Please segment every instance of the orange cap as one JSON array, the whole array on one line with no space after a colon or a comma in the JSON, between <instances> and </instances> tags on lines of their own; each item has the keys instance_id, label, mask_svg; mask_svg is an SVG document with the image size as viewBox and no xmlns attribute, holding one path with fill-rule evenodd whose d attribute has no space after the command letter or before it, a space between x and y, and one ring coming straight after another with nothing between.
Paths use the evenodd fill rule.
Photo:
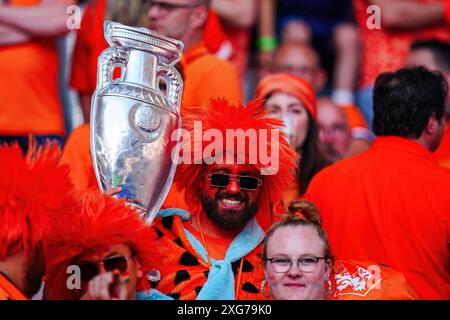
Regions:
<instances>
[{"instance_id":1,"label":"orange cap","mask_svg":"<svg viewBox=\"0 0 450 320\"><path fill-rule=\"evenodd\" d=\"M259 98L265 98L269 95L276 92L286 93L295 97L300 100L314 119L316 118L316 96L313 87L305 80L299 77L286 73L275 73L264 77L259 83L256 90L256 96Z\"/></svg>"}]
</instances>

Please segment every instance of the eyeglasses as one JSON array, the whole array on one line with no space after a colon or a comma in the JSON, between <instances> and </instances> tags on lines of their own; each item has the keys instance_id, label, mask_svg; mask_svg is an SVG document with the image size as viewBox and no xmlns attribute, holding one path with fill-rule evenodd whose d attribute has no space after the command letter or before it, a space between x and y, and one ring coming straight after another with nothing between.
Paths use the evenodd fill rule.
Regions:
<instances>
[{"instance_id":1,"label":"eyeglasses","mask_svg":"<svg viewBox=\"0 0 450 320\"><path fill-rule=\"evenodd\" d=\"M295 260L298 268L303 272L308 273L313 272L316 268L318 264L321 259L326 259L325 257L308 256L302 257ZM273 258L269 258L264 260L271 262L272 265L275 272L280 273L285 273L289 271L292 266L293 260L289 258L285 257L275 257Z\"/></svg>"},{"instance_id":2,"label":"eyeglasses","mask_svg":"<svg viewBox=\"0 0 450 320\"><path fill-rule=\"evenodd\" d=\"M198 4L181 4L162 2L163 1L146 0L145 3L149 9L157 6L162 12L166 14L167 13L172 11L176 9L191 9L196 7L200 5Z\"/></svg>"},{"instance_id":3,"label":"eyeglasses","mask_svg":"<svg viewBox=\"0 0 450 320\"><path fill-rule=\"evenodd\" d=\"M133 255L129 257L122 256L118 256L104 259L105 260L92 263L83 263L79 265L80 270L81 274L81 280L84 282L88 282L100 273L100 265L102 265L106 271L112 271L117 270L121 273L126 272L128 267L128 260L134 257L136 255Z\"/></svg>"},{"instance_id":4,"label":"eyeglasses","mask_svg":"<svg viewBox=\"0 0 450 320\"><path fill-rule=\"evenodd\" d=\"M222 173L214 173L207 175L207 179L211 181L211 186L223 188L228 186L231 180L238 181L238 184L241 189L250 190L257 190L258 186L262 185L262 180L255 177L249 176L234 175Z\"/></svg>"}]
</instances>

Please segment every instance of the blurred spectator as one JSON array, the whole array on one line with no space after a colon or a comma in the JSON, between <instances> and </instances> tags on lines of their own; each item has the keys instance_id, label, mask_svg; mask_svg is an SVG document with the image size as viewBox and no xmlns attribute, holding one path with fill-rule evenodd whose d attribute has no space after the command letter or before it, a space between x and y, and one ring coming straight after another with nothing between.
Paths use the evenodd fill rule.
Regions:
<instances>
[{"instance_id":1,"label":"blurred spectator","mask_svg":"<svg viewBox=\"0 0 450 320\"><path fill-rule=\"evenodd\" d=\"M182 102L182 112L185 107L209 107L211 98L225 97L232 103L240 103L243 99L243 93L240 79L236 69L228 62L221 60L209 52L203 40L205 28L208 17L210 5L210 0L148 0L148 16L151 29L165 36L179 40L184 43L184 54L180 63L184 81L184 86Z\"/></svg>"},{"instance_id":2,"label":"blurred spectator","mask_svg":"<svg viewBox=\"0 0 450 320\"><path fill-rule=\"evenodd\" d=\"M320 58L315 50L311 46L304 44L283 44L275 51L274 70L278 72L288 72L304 79L311 83L315 91L320 95L324 91L327 75L321 65ZM373 139L373 135L368 128L363 116L356 106L352 104L338 104L347 116L352 136L350 151L351 156L360 153L368 149Z\"/></svg>"},{"instance_id":3,"label":"blurred spectator","mask_svg":"<svg viewBox=\"0 0 450 320\"><path fill-rule=\"evenodd\" d=\"M413 43L411 50L407 59L406 65L411 66L423 66L432 71L440 71L446 78L447 82L450 86L450 43L446 43L433 40L426 40ZM450 169L450 95L448 92L447 96L446 115L445 114L446 121L446 125L443 137L441 143L438 148L434 153L440 164Z\"/></svg>"},{"instance_id":4,"label":"blurred spectator","mask_svg":"<svg viewBox=\"0 0 450 320\"><path fill-rule=\"evenodd\" d=\"M317 119L319 143L319 149L326 160L333 163L350 155L350 147L352 138L348 120L344 111L330 99L323 98L318 100L317 105Z\"/></svg>"},{"instance_id":5,"label":"blurred spectator","mask_svg":"<svg viewBox=\"0 0 450 320\"><path fill-rule=\"evenodd\" d=\"M313 89L310 84L306 81L293 75L285 73L278 73L265 76L257 86L256 97L265 98L265 107L270 111L270 115L284 121L285 125L284 129L289 138L291 146L298 152L301 157L297 173L297 178L289 187L283 196L283 203L287 204L291 201L300 197L305 191L310 181L316 173L322 169L327 164L318 149L318 143L316 119L316 97Z\"/></svg>"},{"instance_id":6,"label":"blurred spectator","mask_svg":"<svg viewBox=\"0 0 450 320\"><path fill-rule=\"evenodd\" d=\"M262 55L262 63L266 70L271 62L271 58L277 43L276 36L278 32L281 43L287 43L310 44L319 50L322 60L328 64L324 67L333 75L332 87L332 97L337 103L354 104L354 92L356 85L360 51L359 40L356 27L352 21L351 2L347 0L343 1L323 0L316 1L300 0L283 0L279 1L269 0L262 0L260 10L260 37L258 41L258 46Z\"/></svg>"},{"instance_id":7,"label":"blurred spectator","mask_svg":"<svg viewBox=\"0 0 450 320\"><path fill-rule=\"evenodd\" d=\"M374 129L377 139L368 151L360 155L346 159L326 168L314 177L304 197L315 203L319 208L336 258L375 261L389 266L403 273L421 299L450 299L450 259L448 247L449 239L448 231L450 207L450 171L438 165L432 153L438 147L444 127L444 117L447 88L444 77L420 67L382 74L377 78L374 91Z\"/></svg>"},{"instance_id":8,"label":"blurred spectator","mask_svg":"<svg viewBox=\"0 0 450 320\"><path fill-rule=\"evenodd\" d=\"M205 43L210 51L220 58L231 62L236 68L242 78L247 68L249 50L250 48L250 31L256 21L257 9L257 0L211 0L211 11L205 31Z\"/></svg>"},{"instance_id":9,"label":"blurred spectator","mask_svg":"<svg viewBox=\"0 0 450 320\"><path fill-rule=\"evenodd\" d=\"M358 96L358 103L368 123L372 126L373 111L372 106L372 97L373 87L376 77L383 72L391 72L403 66L409 51L411 43L420 39L434 38L445 41L450 41L450 21L444 22L445 5L443 0L400 0L396 1L386 0L353 0L355 15L360 30L362 43L362 51L360 85ZM367 11L369 5L376 5L380 10L381 21L374 21ZM380 29L373 26L372 22L380 23Z\"/></svg>"},{"instance_id":10,"label":"blurred spectator","mask_svg":"<svg viewBox=\"0 0 450 320\"><path fill-rule=\"evenodd\" d=\"M65 133L65 127L63 114L58 95L58 56L55 39L68 31L66 23L68 17L66 13L67 6L74 1L68 0L51 0L47 1L31 0L12 0L0 3L0 60L2 64L0 68L0 143L17 141L25 152L28 147L28 134L34 135L38 144L43 143L47 138L56 141L62 145Z\"/></svg>"}]
</instances>

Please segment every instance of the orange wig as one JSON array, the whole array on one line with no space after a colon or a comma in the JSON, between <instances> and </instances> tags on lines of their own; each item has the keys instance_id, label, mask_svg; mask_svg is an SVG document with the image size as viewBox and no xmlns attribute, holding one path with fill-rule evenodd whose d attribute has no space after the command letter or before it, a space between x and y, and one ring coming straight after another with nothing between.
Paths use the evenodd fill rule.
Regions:
<instances>
[{"instance_id":1,"label":"orange wig","mask_svg":"<svg viewBox=\"0 0 450 320\"><path fill-rule=\"evenodd\" d=\"M86 252L120 244L126 244L135 252L144 274L156 267L162 262L162 257L158 255L159 250L155 250L156 238L154 229L140 218L136 210L126 205L123 200L117 200L98 192L90 192L83 195L80 201L71 209L53 218L52 223L55 227L48 245L47 262L46 289L48 299L74 299L75 295L71 293L66 284L68 275L65 271L75 258ZM138 282L138 290L150 289L145 276Z\"/></svg>"},{"instance_id":2,"label":"orange wig","mask_svg":"<svg viewBox=\"0 0 450 320\"><path fill-rule=\"evenodd\" d=\"M278 132L278 138L275 142L279 156L278 163L278 171L274 174L262 176L263 182L260 193L257 218L262 228L268 228L272 222L272 206L279 201L283 192L294 178L298 156L294 149L287 142L285 133L280 129L283 125L282 121L267 116L268 112L262 105L262 100L255 100L249 103L246 107L242 105L230 105L225 99L212 99L211 108L205 109L188 108L183 116L183 127L191 133L190 143L193 147L191 151L192 164L183 163L178 166L175 178L177 183L181 190L185 190L186 203L192 208L198 207L201 197L201 181L205 164L204 159L196 159L197 154L202 154L210 142L206 141L194 131L194 121L201 122L203 131L213 129L226 137L227 130L241 130L245 131L252 129L258 132L262 130L269 133L266 139L259 139L257 149L264 148L270 156L273 141L270 137L274 129ZM258 159L257 163L248 162L249 154L247 149L245 155L237 154L233 147L235 160L245 158L245 163L253 165L259 170L270 167ZM228 147L223 139L223 150L229 151ZM201 152L196 151L196 146L201 146ZM187 141L183 141L182 146Z\"/></svg>"},{"instance_id":3,"label":"orange wig","mask_svg":"<svg viewBox=\"0 0 450 320\"><path fill-rule=\"evenodd\" d=\"M8 146L0 146L0 262L22 250L29 254L38 242L43 240L48 234L48 217L69 206L74 195L73 188L68 176L68 168L59 164L61 152L57 145L48 144L37 149L32 147L25 158L18 145Z\"/></svg>"}]
</instances>

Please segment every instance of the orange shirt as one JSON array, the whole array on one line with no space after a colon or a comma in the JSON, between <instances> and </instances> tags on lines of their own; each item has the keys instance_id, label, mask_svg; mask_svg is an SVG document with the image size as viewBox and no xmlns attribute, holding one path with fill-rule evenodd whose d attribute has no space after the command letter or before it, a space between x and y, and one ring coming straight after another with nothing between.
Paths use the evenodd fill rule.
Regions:
<instances>
[{"instance_id":1,"label":"orange shirt","mask_svg":"<svg viewBox=\"0 0 450 320\"><path fill-rule=\"evenodd\" d=\"M105 0L97 0L94 6L87 5L84 12L80 28L77 33L77 37L73 55L72 68L72 72L70 81L70 85L79 92L86 94L91 94L96 90L97 74L97 70L98 58L102 51L109 47L104 37L103 25L105 18Z\"/></svg>"},{"instance_id":2,"label":"orange shirt","mask_svg":"<svg viewBox=\"0 0 450 320\"><path fill-rule=\"evenodd\" d=\"M0 301L3 300L28 300L12 283L1 274L0 275Z\"/></svg>"},{"instance_id":3,"label":"orange shirt","mask_svg":"<svg viewBox=\"0 0 450 320\"><path fill-rule=\"evenodd\" d=\"M37 39L28 42L12 45L0 46L0 135L25 136L29 134L48 135L65 135L64 120L58 94L58 57L56 47L53 39ZM20 6L33 6L39 4L40 0L11 0L9 5Z\"/></svg>"},{"instance_id":4,"label":"orange shirt","mask_svg":"<svg viewBox=\"0 0 450 320\"><path fill-rule=\"evenodd\" d=\"M67 164L70 168L70 177L75 187L82 191L84 191L93 188L98 190L98 184L95 176L90 149L90 128L89 124L84 124L74 129L66 142L61 162Z\"/></svg>"},{"instance_id":5,"label":"orange shirt","mask_svg":"<svg viewBox=\"0 0 450 320\"><path fill-rule=\"evenodd\" d=\"M435 27L426 28L421 30L403 31L394 31L382 26L381 29L368 29L367 22L370 16L367 12L368 0L353 0L355 16L361 34L362 46L361 73L361 87L373 86L376 78L380 73L393 71L403 66L409 52L411 43L420 39L434 39L441 40L446 42L450 41L450 28L444 25ZM443 1L441 0L412 0L412 1L425 3L430 2Z\"/></svg>"},{"instance_id":6,"label":"orange shirt","mask_svg":"<svg viewBox=\"0 0 450 320\"><path fill-rule=\"evenodd\" d=\"M214 10L210 10L210 11L204 34L204 41L209 51L219 57L232 63L238 71L239 75L242 77L246 71L250 44L250 28L237 27L228 25L222 22L217 14Z\"/></svg>"},{"instance_id":7,"label":"orange shirt","mask_svg":"<svg viewBox=\"0 0 450 320\"><path fill-rule=\"evenodd\" d=\"M378 137L368 151L357 156L343 160L319 172L312 181L305 195L307 199L314 202L320 210L332 250L337 259L348 259L367 260L385 264L403 273L408 281L420 297L426 299L450 299L450 259L448 247L449 241L450 197L450 170L440 167L430 152L416 142L397 137Z\"/></svg>"},{"instance_id":8,"label":"orange shirt","mask_svg":"<svg viewBox=\"0 0 450 320\"><path fill-rule=\"evenodd\" d=\"M450 169L450 125L447 123L442 139L442 140L438 148L434 153L434 155L438 161L441 166L445 167Z\"/></svg>"},{"instance_id":9,"label":"orange shirt","mask_svg":"<svg viewBox=\"0 0 450 320\"><path fill-rule=\"evenodd\" d=\"M218 260L223 260L230 245L233 239L220 239L216 238L203 234L204 239L207 245L206 246L207 252L211 258ZM202 236L200 232L193 228L193 227L189 222L184 224L185 229L189 231L195 238L202 242Z\"/></svg>"},{"instance_id":10,"label":"orange shirt","mask_svg":"<svg viewBox=\"0 0 450 320\"><path fill-rule=\"evenodd\" d=\"M182 112L185 107L208 107L210 103L210 98L225 98L231 103L237 104L243 102L243 93L240 79L236 69L228 62L224 61L209 53L203 42L199 42L196 46L185 52L181 61L181 65L183 66L184 84L182 103Z\"/></svg>"}]
</instances>

